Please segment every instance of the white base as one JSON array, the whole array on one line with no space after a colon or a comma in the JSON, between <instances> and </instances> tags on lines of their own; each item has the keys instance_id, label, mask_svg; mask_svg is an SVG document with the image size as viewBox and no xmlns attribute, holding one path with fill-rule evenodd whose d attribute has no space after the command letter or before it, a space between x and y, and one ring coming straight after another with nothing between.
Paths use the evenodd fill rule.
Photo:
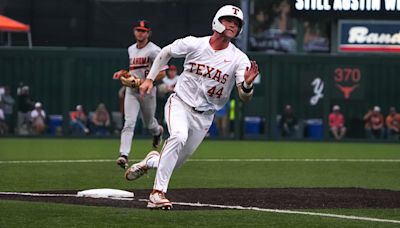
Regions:
<instances>
[{"instance_id":1,"label":"white base","mask_svg":"<svg viewBox=\"0 0 400 228\"><path fill-rule=\"evenodd\" d=\"M77 193L77 196L80 197L102 198L134 198L134 194L135 193L122 190L112 189L102 188L104 189L93 189L81 191Z\"/></svg>"}]
</instances>

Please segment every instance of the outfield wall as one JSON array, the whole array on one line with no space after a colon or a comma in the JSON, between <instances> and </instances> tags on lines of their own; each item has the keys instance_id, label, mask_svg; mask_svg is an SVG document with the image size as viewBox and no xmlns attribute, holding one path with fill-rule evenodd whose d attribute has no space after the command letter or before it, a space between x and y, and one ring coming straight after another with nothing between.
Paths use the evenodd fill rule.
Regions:
<instances>
[{"instance_id":1,"label":"outfield wall","mask_svg":"<svg viewBox=\"0 0 400 228\"><path fill-rule=\"evenodd\" d=\"M395 106L400 111L400 77L399 56L365 55L327 55L323 54L307 55L280 55L250 54L251 58L257 60L261 74L260 84L256 84L255 98L251 103L237 106L236 125L243 130L236 129L236 137L244 136L244 130L242 122L245 116L259 116L263 120L261 134L255 137L275 138L276 134L276 120L286 104L290 104L300 120L321 119L326 123L328 114L334 104L340 104L348 126L348 136L354 138L360 138L364 137L362 116L374 105L379 105L386 116L390 106ZM113 72L126 67L128 62L128 57L125 49L53 48L11 48L0 49L0 85L11 85L13 97L16 97L16 89L21 81L30 86L32 98L42 102L49 114L61 114L67 117L67 113L73 109L76 104L82 104L88 110L94 110L98 103L102 102L106 104L110 111L119 111L118 91L121 84L111 79ZM182 71L181 60L174 60L179 72ZM324 96L320 99L314 98L319 94ZM327 128L323 129L327 136ZM310 102L314 96L312 104Z\"/></svg>"}]
</instances>

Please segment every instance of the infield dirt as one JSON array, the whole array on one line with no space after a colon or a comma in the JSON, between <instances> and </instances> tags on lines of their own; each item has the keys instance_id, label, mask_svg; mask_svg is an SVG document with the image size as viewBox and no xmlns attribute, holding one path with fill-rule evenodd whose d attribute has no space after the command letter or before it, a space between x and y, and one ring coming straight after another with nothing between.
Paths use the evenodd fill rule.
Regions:
<instances>
[{"instance_id":1,"label":"infield dirt","mask_svg":"<svg viewBox=\"0 0 400 228\"><path fill-rule=\"evenodd\" d=\"M319 209L342 208L400 208L400 191L363 189L359 188L294 188L248 189L244 188L226 189L172 189L167 193L167 198L174 202L213 204L233 206L255 207L277 209ZM0 200L34 201L95 206L121 207L124 208L146 208L146 202L142 200L149 198L148 197L150 190L139 190L127 190L135 192L135 199L127 201L120 200L78 197L58 196L56 194L76 194L79 190L57 191L48 191L39 193L55 194L54 196L33 196L0 194ZM186 206L174 205L175 210L211 209L207 207L203 208Z\"/></svg>"}]
</instances>

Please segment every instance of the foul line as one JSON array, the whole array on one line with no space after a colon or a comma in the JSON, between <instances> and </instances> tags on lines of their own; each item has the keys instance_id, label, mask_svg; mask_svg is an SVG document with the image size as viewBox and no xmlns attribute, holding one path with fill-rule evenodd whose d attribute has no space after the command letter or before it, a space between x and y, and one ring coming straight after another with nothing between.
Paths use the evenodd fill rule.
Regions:
<instances>
[{"instance_id":1,"label":"foul line","mask_svg":"<svg viewBox=\"0 0 400 228\"><path fill-rule=\"evenodd\" d=\"M188 162L356 162L377 163L399 163L400 159L189 159ZM46 163L93 163L112 162L116 161L112 159L93 159L91 160L32 160L10 161L0 161L0 164L25 164ZM136 162L141 160L130 160Z\"/></svg>"},{"instance_id":2,"label":"foul line","mask_svg":"<svg viewBox=\"0 0 400 228\"><path fill-rule=\"evenodd\" d=\"M360 216L344 215L325 213L311 212L301 211L287 210L271 209L255 207L232 206L212 204L191 203L181 202L171 202L176 205L196 207L205 207L225 209L246 210L265 212L273 213L286 214L293 214L314 216L335 218L353 220L357 220L375 222L391 223L400 224L400 220L381 219L377 218L366 217ZM77 194L56 194L34 193L10 192L0 192L0 195L19 195L23 196L46 197L68 197L85 198L75 195ZM107 198L114 200L135 200L132 198ZM138 201L144 202L148 202L148 199L139 199Z\"/></svg>"},{"instance_id":3,"label":"foul line","mask_svg":"<svg viewBox=\"0 0 400 228\"><path fill-rule=\"evenodd\" d=\"M217 208L228 209L245 210L249 210L265 212L285 214L294 214L305 215L325 217L338 218L343 219L356 220L369 221L378 222L393 223L400 224L400 220L395 220L383 219L367 217L347 215L332 214L326 213L311 212L301 211L287 210L271 209L254 207L232 206L221 205L209 204L193 203L177 202L173 202L173 204L185 206L200 207L206 207Z\"/></svg>"},{"instance_id":4,"label":"foul line","mask_svg":"<svg viewBox=\"0 0 400 228\"><path fill-rule=\"evenodd\" d=\"M33 193L15 192L0 192L0 195L15 195L24 196L41 197L77 197L77 195L75 194L61 194L43 193Z\"/></svg>"}]
</instances>

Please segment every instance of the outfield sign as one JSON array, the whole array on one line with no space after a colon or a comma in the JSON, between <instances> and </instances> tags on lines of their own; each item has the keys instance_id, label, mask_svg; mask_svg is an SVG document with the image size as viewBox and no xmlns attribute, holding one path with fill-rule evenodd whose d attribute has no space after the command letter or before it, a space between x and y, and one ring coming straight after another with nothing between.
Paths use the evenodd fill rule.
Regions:
<instances>
[{"instance_id":1,"label":"outfield sign","mask_svg":"<svg viewBox=\"0 0 400 228\"><path fill-rule=\"evenodd\" d=\"M360 17L367 18L379 18L400 17L400 0L292 0L292 11L294 15L307 16L328 16L326 15L342 18L355 18Z\"/></svg>"},{"instance_id":2,"label":"outfield sign","mask_svg":"<svg viewBox=\"0 0 400 228\"><path fill-rule=\"evenodd\" d=\"M339 21L339 31L338 48L339 52L370 52L393 53L400 53L400 22L392 21L361 21L347 20Z\"/></svg>"}]
</instances>

